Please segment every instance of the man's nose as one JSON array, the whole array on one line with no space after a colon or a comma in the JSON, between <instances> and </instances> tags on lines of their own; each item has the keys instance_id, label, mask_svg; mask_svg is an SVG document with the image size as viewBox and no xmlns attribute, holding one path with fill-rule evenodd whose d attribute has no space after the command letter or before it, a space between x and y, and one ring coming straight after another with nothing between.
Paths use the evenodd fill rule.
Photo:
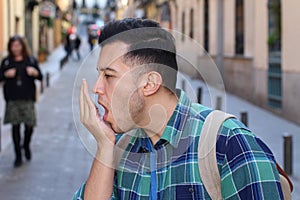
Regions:
<instances>
[{"instance_id":1,"label":"man's nose","mask_svg":"<svg viewBox=\"0 0 300 200\"><path fill-rule=\"evenodd\" d=\"M94 84L93 89L93 93L98 94L104 94L103 80L103 76L101 75L99 75L95 83Z\"/></svg>"}]
</instances>

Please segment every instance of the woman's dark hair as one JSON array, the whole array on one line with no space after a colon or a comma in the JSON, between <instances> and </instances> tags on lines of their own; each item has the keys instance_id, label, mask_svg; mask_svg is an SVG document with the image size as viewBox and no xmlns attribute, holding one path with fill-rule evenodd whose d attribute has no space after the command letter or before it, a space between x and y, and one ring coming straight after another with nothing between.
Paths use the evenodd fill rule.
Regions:
<instances>
[{"instance_id":1,"label":"woman's dark hair","mask_svg":"<svg viewBox=\"0 0 300 200\"><path fill-rule=\"evenodd\" d=\"M127 53L123 57L123 62L131 66L142 65L148 66L147 71L152 70L156 71L161 74L164 83L166 87L172 90L175 90L176 84L178 67L176 59L176 50L174 38L168 31L160 27L159 23L148 19L125 18L125 19L111 22L105 25L102 29L99 38L99 43L102 47L107 44L119 41L129 45Z\"/></svg>"},{"instance_id":2,"label":"woman's dark hair","mask_svg":"<svg viewBox=\"0 0 300 200\"><path fill-rule=\"evenodd\" d=\"M30 51L26 42L24 38L19 35L15 35L11 37L10 37L7 47L9 54L9 58L13 59L14 57L13 53L11 49L12 43L16 41L20 42L20 43L22 47L22 53L23 59L27 59L30 55Z\"/></svg>"}]
</instances>

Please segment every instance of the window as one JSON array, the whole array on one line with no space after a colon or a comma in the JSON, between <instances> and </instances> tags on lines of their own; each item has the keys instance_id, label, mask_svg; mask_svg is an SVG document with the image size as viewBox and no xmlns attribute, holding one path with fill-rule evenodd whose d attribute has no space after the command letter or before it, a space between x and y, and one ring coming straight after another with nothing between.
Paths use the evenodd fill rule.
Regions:
<instances>
[{"instance_id":1,"label":"window","mask_svg":"<svg viewBox=\"0 0 300 200\"><path fill-rule=\"evenodd\" d=\"M182 15L182 41L184 41L185 35L185 12L183 12Z\"/></svg>"},{"instance_id":2,"label":"window","mask_svg":"<svg viewBox=\"0 0 300 200\"><path fill-rule=\"evenodd\" d=\"M209 0L205 0L204 3L204 47L207 52L209 52Z\"/></svg>"},{"instance_id":3,"label":"window","mask_svg":"<svg viewBox=\"0 0 300 200\"><path fill-rule=\"evenodd\" d=\"M191 9L190 14L190 33L189 34L190 38L194 38L194 9Z\"/></svg>"},{"instance_id":4,"label":"window","mask_svg":"<svg viewBox=\"0 0 300 200\"><path fill-rule=\"evenodd\" d=\"M269 11L268 14L269 19L268 22L268 27L269 31L268 38L269 51L274 52L282 51L281 50L281 4L280 0L269 0L268 7Z\"/></svg>"},{"instance_id":5,"label":"window","mask_svg":"<svg viewBox=\"0 0 300 200\"><path fill-rule=\"evenodd\" d=\"M282 76L281 45L281 0L269 0L268 3L268 36L269 34L268 42L269 50L268 54L269 58L268 63L269 61L268 72L268 104L271 108L276 109L282 109Z\"/></svg>"},{"instance_id":6,"label":"window","mask_svg":"<svg viewBox=\"0 0 300 200\"><path fill-rule=\"evenodd\" d=\"M244 0L236 0L236 4L235 9L236 7L235 13L236 11L235 26L235 53L238 54L244 54Z\"/></svg>"},{"instance_id":7,"label":"window","mask_svg":"<svg viewBox=\"0 0 300 200\"><path fill-rule=\"evenodd\" d=\"M18 34L19 34L20 18L16 16L15 19L15 33Z\"/></svg>"},{"instance_id":8,"label":"window","mask_svg":"<svg viewBox=\"0 0 300 200\"><path fill-rule=\"evenodd\" d=\"M170 7L168 2L164 2L161 7L161 21L165 22L163 21L165 21L169 22L170 20Z\"/></svg>"},{"instance_id":9,"label":"window","mask_svg":"<svg viewBox=\"0 0 300 200\"><path fill-rule=\"evenodd\" d=\"M276 109L280 109L281 108L282 98L282 77L281 66L281 62L277 62L276 60L280 59L273 56L271 57L273 58L269 57L268 80L268 105L272 108Z\"/></svg>"}]
</instances>

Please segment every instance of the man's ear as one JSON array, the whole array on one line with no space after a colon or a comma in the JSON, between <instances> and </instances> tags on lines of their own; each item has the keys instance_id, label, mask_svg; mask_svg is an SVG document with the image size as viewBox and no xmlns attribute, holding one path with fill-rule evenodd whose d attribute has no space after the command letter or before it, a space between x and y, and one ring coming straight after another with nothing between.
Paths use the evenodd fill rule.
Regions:
<instances>
[{"instance_id":1,"label":"man's ear","mask_svg":"<svg viewBox=\"0 0 300 200\"><path fill-rule=\"evenodd\" d=\"M162 79L161 75L157 72L153 71L150 72L145 74L144 75L142 83L142 91L144 95L144 96L148 96L152 95L158 91L162 84Z\"/></svg>"}]
</instances>

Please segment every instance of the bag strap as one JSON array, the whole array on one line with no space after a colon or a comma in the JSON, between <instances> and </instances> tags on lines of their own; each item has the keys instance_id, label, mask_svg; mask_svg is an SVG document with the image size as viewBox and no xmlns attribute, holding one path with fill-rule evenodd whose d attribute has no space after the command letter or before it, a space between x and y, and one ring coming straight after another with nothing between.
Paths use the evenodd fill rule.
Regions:
<instances>
[{"instance_id":1,"label":"bag strap","mask_svg":"<svg viewBox=\"0 0 300 200\"><path fill-rule=\"evenodd\" d=\"M207 116L204 122L200 136L198 147L198 165L201 179L203 183L205 188L212 199L216 199L217 200L222 199L221 186L221 181L219 172L216 160L216 143L218 132L221 126L226 119L231 118L235 118L235 116L231 115L219 110L214 110Z\"/></svg>"},{"instance_id":2,"label":"bag strap","mask_svg":"<svg viewBox=\"0 0 300 200\"><path fill-rule=\"evenodd\" d=\"M293 190L293 184L289 177L277 162L276 163L276 167L280 175L284 177L288 183L290 191L292 192Z\"/></svg>"},{"instance_id":3,"label":"bag strap","mask_svg":"<svg viewBox=\"0 0 300 200\"><path fill-rule=\"evenodd\" d=\"M204 122L200 136L198 147L198 165L201 179L208 193L212 199L218 199L216 200L222 199L221 186L221 182L217 164L216 159L216 143L218 132L221 126L226 119L231 118L237 118L233 115L231 115L219 110L214 110L207 116ZM293 185L291 181L284 171L276 161L276 167L279 173L282 189L285 199L291 199L291 193L293 190ZM287 186L289 188L283 188Z\"/></svg>"}]
</instances>

